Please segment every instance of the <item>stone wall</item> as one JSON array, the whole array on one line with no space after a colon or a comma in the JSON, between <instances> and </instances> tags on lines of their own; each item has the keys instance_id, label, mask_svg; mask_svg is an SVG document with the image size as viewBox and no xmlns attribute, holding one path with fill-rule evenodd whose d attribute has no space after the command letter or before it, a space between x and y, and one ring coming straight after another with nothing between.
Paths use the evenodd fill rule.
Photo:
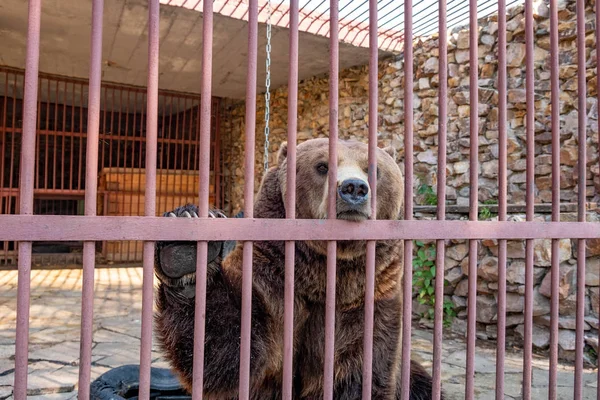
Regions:
<instances>
[{"instance_id":1,"label":"stone wall","mask_svg":"<svg viewBox=\"0 0 600 400\"><path fill-rule=\"evenodd\" d=\"M484 240L479 243L478 251L476 320L477 324L477 337L483 340L496 339L497 331L498 285L498 243L494 240ZM575 331L577 267L577 240L564 239L559 241L560 276L559 281L559 358L566 360L575 360ZM522 345L524 329L525 275L526 270L525 257L526 245L524 240L507 241L507 296L506 300L507 322L507 345ZM543 351L548 349L550 342L551 250L552 240L534 240L534 289L533 302L534 332L533 343L536 350ZM468 243L462 240L446 241L445 266L445 276L448 283L444 289L445 300L453 304L456 318L451 319L450 329L458 333L466 333L467 325L468 267ZM600 239L586 241L585 306L585 337L587 350L594 349L594 353L586 351L585 360L590 365L594 365L598 337L600 297ZM420 304L416 295L413 301L414 320L423 326L433 327L433 322L427 318L428 307ZM572 207L563 207L561 221L577 221L577 216ZM461 212L452 212L447 215L448 219L467 219L468 215L467 207ZM551 214L542 211L535 214L534 221L551 221ZM587 214L587 220L600 224L600 209ZM435 212L421 212L417 211L415 217L419 219L435 219ZM517 222L525 221L525 213L511 213L509 220ZM424 241L425 248L435 248L435 243ZM433 253L429 258L434 260Z\"/></svg>"},{"instance_id":2,"label":"stone wall","mask_svg":"<svg viewBox=\"0 0 600 400\"><path fill-rule=\"evenodd\" d=\"M449 37L447 204L459 206L469 206L469 31L456 28ZM414 47L414 138L415 204L425 204L425 196L417 194L419 186L436 190L437 174L438 88L438 42L436 36L416 41ZM497 17L491 16L479 21L479 201L492 204L498 197L498 172ZM566 204L576 201L578 191L577 162L578 97L577 86L575 0L559 0L560 38L561 201ZM508 200L510 204L525 204L525 24L523 6L509 10L507 29L508 49ZM535 195L537 204L551 203L551 131L549 15L547 1L537 1L535 7L535 138L536 170ZM403 60L399 57L379 62L379 146L396 146L399 164L404 160L403 133ZM243 208L243 189L244 103L228 101L223 105L221 126L224 162L226 210L233 215ZM591 1L587 1L586 18L587 118L587 178L585 185L588 201L600 201L600 176L598 154L598 109L596 87L595 16ZM341 70L339 81L339 137L366 140L368 125L368 66ZM298 105L298 141L328 136L328 77L320 76L300 82ZM484 241L480 247L478 297L478 333L481 338L494 338L497 286L497 245L491 241ZM571 358L574 338L575 277L576 246L574 241L564 240L561 244L561 357ZM451 242L446 256L447 296L457 307L458 317L452 325L458 332L464 329L466 298L467 248L464 243ZM536 347L547 348L549 304L548 298L550 241L537 241L536 246L535 288ZM524 258L524 242L509 242L508 297L509 324L517 339L523 328ZM586 334L597 337L599 293L600 243L593 241L588 244L588 266L586 276ZM273 164L280 143L287 138L287 87L282 87L272 93L269 161ZM255 185L258 189L263 170L264 96L258 97ZM432 218L435 214L417 213L416 218ZM597 212L589 214L592 221L600 221ZM548 219L550 214L541 212L535 218ZM465 218L464 214L449 214L448 218ZM512 213L511 219L523 219L522 215ZM575 214L565 213L563 218L573 219Z\"/></svg>"},{"instance_id":3,"label":"stone wall","mask_svg":"<svg viewBox=\"0 0 600 400\"><path fill-rule=\"evenodd\" d=\"M449 204L469 205L469 51L468 30L457 30L449 36L449 67L447 200ZM414 42L414 126L415 188L424 183L434 186L437 180L438 84L438 45L436 37ZM575 202L578 190L577 169L577 85L575 0L560 1L560 43L561 201ZM521 6L510 10L508 18L508 164L509 202L517 205L525 202L525 71L524 12ZM479 98L480 150L479 199L492 201L497 198L498 115L496 82L497 72L497 24L495 15L480 21L479 46ZM551 202L551 183L550 56L548 8L542 3L537 3L535 16L536 164L536 203ZM394 145L398 150L398 161L403 161L403 62L400 58L379 62L379 145ZM340 73L339 134L341 138L366 138L368 123L368 66L347 69ZM243 206L243 187L244 103L225 102L221 129L224 136L225 170L228 179L227 204L235 213ZM596 62L593 11L590 4L587 10L586 60L588 83L587 104L588 170L586 188L588 198L598 200L600 191L600 175L598 165L598 113L596 93ZM328 77L315 77L300 83L298 106L298 140L328 136ZM279 145L287 136L287 87L282 87L272 93L271 136L270 160L274 160ZM264 128L264 97L260 95L257 101L256 189L262 175Z\"/></svg>"}]
</instances>

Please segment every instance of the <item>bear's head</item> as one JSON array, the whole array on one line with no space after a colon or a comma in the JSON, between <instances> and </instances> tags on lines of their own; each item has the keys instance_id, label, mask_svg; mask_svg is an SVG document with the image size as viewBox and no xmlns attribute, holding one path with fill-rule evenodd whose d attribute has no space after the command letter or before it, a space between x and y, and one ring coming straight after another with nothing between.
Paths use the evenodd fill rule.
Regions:
<instances>
[{"instance_id":1,"label":"bear's head","mask_svg":"<svg viewBox=\"0 0 600 400\"><path fill-rule=\"evenodd\" d=\"M369 219L371 215L372 190L368 182L368 145L355 141L337 141L338 163L336 186L336 218L357 222ZM304 142L296 147L297 162L296 175L296 219L328 219L328 180L329 139L313 139ZM394 153L391 148L377 149L377 220L394 220L402 218L404 194L403 176L393 157ZM197 242L156 242L156 265L157 274L163 282L168 282L173 285L180 285L195 281ZM285 200L287 181L287 144L283 143L280 148L277 165L268 170L263 179L254 207L254 218L286 218ZM338 241L337 246L337 257L341 259L352 259L365 254L367 244L363 241ZM234 242L209 241L208 258L214 267L220 259L225 259L234 247ZM190 204L164 214L169 217L197 217L198 211L196 206ZM327 255L326 241L306 241L307 246L321 255ZM257 241L254 245L268 247L274 243ZM394 247L398 241L393 241L378 241L378 245L384 242ZM214 217L225 217L220 213L211 213ZM381 251L389 251L389 247Z\"/></svg>"},{"instance_id":2,"label":"bear's head","mask_svg":"<svg viewBox=\"0 0 600 400\"><path fill-rule=\"evenodd\" d=\"M364 221L371 217L372 190L368 181L368 145L357 141L346 141L340 140L337 145L338 161L336 186L336 218L353 221ZM329 139L312 139L297 145L296 192L296 219L328 219L329 165ZM402 173L395 161L393 148L377 149L377 219L396 220L402 217L404 190ZM277 170L282 198L285 198L287 182L287 144L283 143L279 149Z\"/></svg>"}]
</instances>

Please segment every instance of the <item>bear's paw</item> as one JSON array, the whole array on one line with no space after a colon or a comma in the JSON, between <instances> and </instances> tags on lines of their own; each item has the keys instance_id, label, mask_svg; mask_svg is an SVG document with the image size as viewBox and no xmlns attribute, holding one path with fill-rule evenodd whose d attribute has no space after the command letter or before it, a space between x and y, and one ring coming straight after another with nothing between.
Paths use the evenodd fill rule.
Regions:
<instances>
[{"instance_id":1,"label":"bear's paw","mask_svg":"<svg viewBox=\"0 0 600 400\"><path fill-rule=\"evenodd\" d=\"M169 286L182 287L180 286L194 285L197 261L197 241L158 241L155 245L155 273L161 282ZM208 264L217 262L219 258L223 258L232 248L235 243L219 241L210 241L208 244ZM164 213L162 217L173 218L199 218L197 205L188 204ZM209 218L227 218L220 210L209 209Z\"/></svg>"}]
</instances>

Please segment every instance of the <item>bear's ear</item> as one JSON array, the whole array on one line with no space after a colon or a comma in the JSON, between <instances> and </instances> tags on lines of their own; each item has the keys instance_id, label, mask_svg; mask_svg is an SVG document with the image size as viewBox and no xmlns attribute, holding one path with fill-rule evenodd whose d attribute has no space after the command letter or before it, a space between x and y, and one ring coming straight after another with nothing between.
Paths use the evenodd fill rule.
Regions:
<instances>
[{"instance_id":1,"label":"bear's ear","mask_svg":"<svg viewBox=\"0 0 600 400\"><path fill-rule=\"evenodd\" d=\"M383 150L389 154L395 161L396 158L396 151L395 147L394 147L390 145L390 146L385 147Z\"/></svg>"},{"instance_id":2,"label":"bear's ear","mask_svg":"<svg viewBox=\"0 0 600 400\"><path fill-rule=\"evenodd\" d=\"M287 142L283 142L280 146L278 153L277 161L278 165L281 165L284 160L286 159L287 155Z\"/></svg>"}]
</instances>

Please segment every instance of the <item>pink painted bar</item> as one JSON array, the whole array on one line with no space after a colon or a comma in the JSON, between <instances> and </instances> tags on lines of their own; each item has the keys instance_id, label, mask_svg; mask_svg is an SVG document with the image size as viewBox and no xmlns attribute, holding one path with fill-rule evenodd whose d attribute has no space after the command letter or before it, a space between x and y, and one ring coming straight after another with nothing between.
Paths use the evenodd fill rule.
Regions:
<instances>
[{"instance_id":1,"label":"pink painted bar","mask_svg":"<svg viewBox=\"0 0 600 400\"><path fill-rule=\"evenodd\" d=\"M506 50L507 46L506 29L506 0L498 0L498 88L499 98L498 102L499 110L498 120L499 140L499 155L498 174L499 196L498 202L499 206L498 221L506 221L507 215L507 116L507 71ZM506 331L506 284L507 240L500 240L498 252L498 286L497 325L496 374L496 400L504 399L504 391Z\"/></svg>"},{"instance_id":2,"label":"pink painted bar","mask_svg":"<svg viewBox=\"0 0 600 400\"><path fill-rule=\"evenodd\" d=\"M330 0L330 60L329 83L329 170L328 183L328 220L336 220L337 176L337 162L338 118L339 76L339 5L338 0ZM327 241L327 259L325 337L324 380L324 400L333 400L334 368L335 314L335 299L337 255L336 241Z\"/></svg>"},{"instance_id":3,"label":"pink painted bar","mask_svg":"<svg viewBox=\"0 0 600 400\"><path fill-rule=\"evenodd\" d=\"M368 178L371 194L371 219L376 221L377 201L377 149L378 111L378 27L377 10L378 4L377 0L369 0L369 48L370 52L369 67L369 110L368 167ZM375 264L376 250L376 241L367 241L366 265L364 335L363 339L362 400L371 400L372 390L373 339L374 319Z\"/></svg>"},{"instance_id":4,"label":"pink painted bar","mask_svg":"<svg viewBox=\"0 0 600 400\"><path fill-rule=\"evenodd\" d=\"M244 214L244 218L253 218L254 187L256 112L257 53L258 29L258 0L249 0L248 35L248 55L245 122L246 126L245 139ZM243 246L243 258L241 336L239 397L243 400L248 400L250 393L250 358L252 289L253 243L246 237Z\"/></svg>"},{"instance_id":5,"label":"pink painted bar","mask_svg":"<svg viewBox=\"0 0 600 400\"><path fill-rule=\"evenodd\" d=\"M158 217L52 216L0 215L0 222L4 229L0 230L0 241L65 241L146 240L150 241L161 240L175 241L180 240L199 240L210 241L229 240L278 241L295 240L411 240L416 238L425 240L448 239L539 239L550 238L591 239L600 238L597 222L532 222L525 224L516 222L411 220L406 221L370 220L359 223L341 220L267 219L242 218L236 219L206 219L200 224L182 219L177 220Z\"/></svg>"},{"instance_id":6,"label":"pink painted bar","mask_svg":"<svg viewBox=\"0 0 600 400\"><path fill-rule=\"evenodd\" d=\"M586 104L587 100L586 69L586 41L585 0L576 0L577 37L578 93L578 210L578 222L586 222L586 131L587 119ZM577 240L577 283L576 306L576 344L575 367L574 400L581 400L583 388L583 372L584 332L585 301L586 291L585 281L586 261L586 240Z\"/></svg>"},{"instance_id":7,"label":"pink painted bar","mask_svg":"<svg viewBox=\"0 0 600 400\"><path fill-rule=\"evenodd\" d=\"M91 48L89 78L88 118L87 137L85 195L85 216L95 216L97 212L97 192L100 106L101 90L102 46L103 14L104 0L93 0L92 7ZM95 241L85 241L83 251L83 271L80 349L78 398L84 399L89 398L91 370L93 327L94 268L95 270Z\"/></svg>"},{"instance_id":8,"label":"pink painted bar","mask_svg":"<svg viewBox=\"0 0 600 400\"><path fill-rule=\"evenodd\" d=\"M596 54L600 54L600 29L597 28L600 27L600 12L597 11L600 10L600 0L595 0L596 20ZM597 85L596 89L597 93L597 101L600 101L600 79L597 79ZM598 381L600 381L600 357L598 357ZM600 119L598 119L598 141L600 144ZM597 76L600 76L600 63L597 62L597 71L596 69ZM597 400L600 400L600 388L597 388ZM600 168L600 146L598 147L599 153L598 162Z\"/></svg>"},{"instance_id":9,"label":"pink painted bar","mask_svg":"<svg viewBox=\"0 0 600 400\"><path fill-rule=\"evenodd\" d=\"M23 121L21 151L19 191L20 200L19 201L21 215L33 215L33 199L35 164L34 159L31 155L35 153L39 64L41 5L41 0L29 0L25 79L24 83ZM18 254L18 278L17 301L16 339L15 350L15 374L13 395L16 400L26 399L27 389L28 355L31 260L32 248L32 243L28 241L19 243Z\"/></svg>"},{"instance_id":10,"label":"pink painted bar","mask_svg":"<svg viewBox=\"0 0 600 400\"><path fill-rule=\"evenodd\" d=\"M327 275L326 292L325 345L324 380L324 400L333 400L334 368L334 361L335 321L335 298L336 276L336 262L337 250L335 241L327 241Z\"/></svg>"},{"instance_id":11,"label":"pink painted bar","mask_svg":"<svg viewBox=\"0 0 600 400\"><path fill-rule=\"evenodd\" d=\"M295 241L286 241L285 246L285 282L284 305L284 361L283 368L283 398L286 400L291 400L293 391L293 359L294 345L293 341L294 295L294 286L295 246Z\"/></svg>"},{"instance_id":12,"label":"pink painted bar","mask_svg":"<svg viewBox=\"0 0 600 400\"><path fill-rule=\"evenodd\" d=\"M290 20L289 63L290 67L288 81L288 127L287 172L286 203L286 218L292 220L296 218L295 212L296 208L296 157L298 98L298 74L299 0L290 0ZM294 317L295 241L285 241L285 282L284 305L284 354L283 377L283 400L292 400L293 374L293 327Z\"/></svg>"},{"instance_id":13,"label":"pink painted bar","mask_svg":"<svg viewBox=\"0 0 600 400\"><path fill-rule=\"evenodd\" d=\"M533 222L535 197L534 193L535 185L535 133L534 126L535 122L534 73L534 53L533 0L526 0L525 7L526 53L526 144L527 148L526 155L526 222ZM524 333L523 388L523 400L531 400L532 372L532 346L533 324L533 287L534 253L533 240L526 240L526 274L525 278Z\"/></svg>"},{"instance_id":14,"label":"pink painted bar","mask_svg":"<svg viewBox=\"0 0 600 400\"><path fill-rule=\"evenodd\" d=\"M438 198L437 211L437 219L443 221L446 217L446 196L447 132L447 109L448 71L447 4L446 0L439 0L439 82L438 105L439 109L438 126L438 179L437 194ZM432 392L433 400L441 400L441 377L443 330L443 314L445 263L445 241L441 239L436 241L436 265L435 298L433 370L433 385Z\"/></svg>"},{"instance_id":15,"label":"pink painted bar","mask_svg":"<svg viewBox=\"0 0 600 400\"><path fill-rule=\"evenodd\" d=\"M146 158L145 173L146 177L145 200L145 217L155 217L156 211L156 180L157 146L158 112L159 46L159 21L160 17L159 0L148 0L149 13L148 18L148 60L146 130ZM152 340L152 329L154 261L154 241L145 241L143 247L142 317L140 360L140 380L139 397L143 400L150 400L150 383Z\"/></svg>"},{"instance_id":16,"label":"pink painted bar","mask_svg":"<svg viewBox=\"0 0 600 400\"><path fill-rule=\"evenodd\" d=\"M550 345L549 398L555 399L557 392L557 378L558 356L558 329L559 307L559 301L558 297L559 293L559 243L557 239L553 239L551 250L552 254L551 261L551 321L550 328L551 336ZM556 197L560 198L560 193L557 185L553 181L553 187L557 187L556 192ZM552 164L559 165L559 158L553 159ZM560 219L560 212L557 206L556 213ZM553 153L559 154L559 149L553 149ZM558 133L556 141L558 142ZM555 192L553 188L553 197ZM553 214L553 219L555 218Z\"/></svg>"},{"instance_id":17,"label":"pink painted bar","mask_svg":"<svg viewBox=\"0 0 600 400\"><path fill-rule=\"evenodd\" d=\"M199 206L198 213L201 218L207 218L209 209L209 185L211 118L212 94L212 65L213 43L213 2L206 0L203 4L202 70L200 116L200 142L198 155L199 159ZM207 277L208 241L199 241L197 247L197 254L195 298L194 350L193 361L193 372L192 395L194 399L201 399L203 395L205 327L206 295Z\"/></svg>"},{"instance_id":18,"label":"pink painted bar","mask_svg":"<svg viewBox=\"0 0 600 400\"><path fill-rule=\"evenodd\" d=\"M404 134L405 162L405 213L404 218L407 222L413 219L413 132L414 128L413 105L413 15L412 0L406 0L404 4L404 24L405 28L404 47L404 116L405 130ZM410 400L410 365L411 343L412 303L412 270L413 236L404 241L403 301L402 336L402 350L401 383L402 387L401 400Z\"/></svg>"},{"instance_id":19,"label":"pink painted bar","mask_svg":"<svg viewBox=\"0 0 600 400\"><path fill-rule=\"evenodd\" d=\"M5 189L5 168L6 166L4 162L0 164L0 187ZM6 127L7 123L7 109L9 101L4 101L3 107L2 118L2 127ZM7 72L5 75L4 87L3 89L4 93L8 93L9 87L9 75ZM3 138L1 146L1 154L7 154L8 150L7 150L5 141L4 137L5 133L3 131ZM7 244L4 244L4 251L7 252L8 248ZM2 210L3 214L5 212L3 208Z\"/></svg>"},{"instance_id":20,"label":"pink painted bar","mask_svg":"<svg viewBox=\"0 0 600 400\"><path fill-rule=\"evenodd\" d=\"M469 30L470 38L470 213L469 220L478 221L478 94L478 31L477 8L477 0L470 0L469 7L470 26ZM477 252L478 242L474 240L469 240L469 249L468 307L467 336L466 385L465 390L465 399L470 400L474 399L475 350L476 328L476 307L477 285Z\"/></svg>"},{"instance_id":21,"label":"pink painted bar","mask_svg":"<svg viewBox=\"0 0 600 400\"><path fill-rule=\"evenodd\" d=\"M46 138L45 143L45 163L43 170L43 174L45 175L43 188L48 190L48 172L49 150L49 140L50 139ZM45 109L46 114L46 118L45 125L47 130L49 125L50 111L50 102L46 102ZM49 98L50 94L50 80L46 80L46 97ZM35 156L40 156L42 152L41 148L39 148L39 152ZM81 175L81 156L80 159L80 166L79 175ZM81 180L80 178L77 182L78 190ZM38 189L42 187L41 183L38 187ZM38 135L38 142L40 138Z\"/></svg>"},{"instance_id":22,"label":"pink painted bar","mask_svg":"<svg viewBox=\"0 0 600 400\"><path fill-rule=\"evenodd\" d=\"M560 89L559 85L558 42L558 0L550 0L550 6L551 78L551 101L552 147L552 221L560 222L560 134L559 101ZM553 236L551 254L551 320L550 327L551 337L550 341L549 380L548 396L550 400L557 399L558 338L559 297L559 241Z\"/></svg>"}]
</instances>

